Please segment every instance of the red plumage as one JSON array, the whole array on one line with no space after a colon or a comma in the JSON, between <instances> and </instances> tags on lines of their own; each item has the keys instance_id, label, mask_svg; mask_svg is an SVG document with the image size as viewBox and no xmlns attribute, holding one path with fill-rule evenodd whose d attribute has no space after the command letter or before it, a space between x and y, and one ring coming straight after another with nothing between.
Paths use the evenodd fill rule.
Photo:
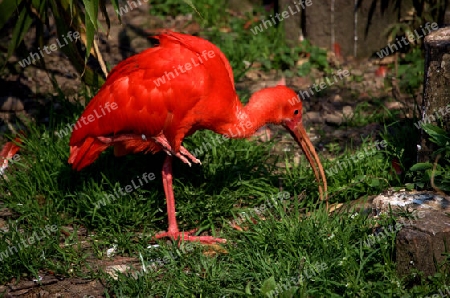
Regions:
<instances>
[{"instance_id":1,"label":"red plumage","mask_svg":"<svg viewBox=\"0 0 450 298\"><path fill-rule=\"evenodd\" d=\"M182 238L189 241L214 242L222 242L226 240L205 236L192 236L187 232L183 233L178 230L175 215L175 205L172 186L172 156L176 156L186 163L201 163L182 146L183 139L197 130L207 129L236 138L245 138L250 136L259 128L267 123L280 124L290 131L301 147L312 166L318 183L322 179L323 185L318 185L321 197L327 189L326 180L321 163L302 125L302 104L297 94L282 82L278 86L261 90L252 95L248 104L244 107L238 98L234 88L234 81L231 67L225 56L216 46L201 38L172 32L158 35L159 45L146 50L119 63L111 72L104 85L88 105L75 126L70 141L70 151L69 162L75 170L80 170L95 161L101 152L110 146L114 146L115 155L122 155L139 152L157 152L163 150L168 154L164 163L162 174L169 218L169 231L158 235L157 238L169 236L174 239Z\"/></svg>"},{"instance_id":2,"label":"red plumage","mask_svg":"<svg viewBox=\"0 0 450 298\"><path fill-rule=\"evenodd\" d=\"M163 132L174 151L178 150L184 137L199 129L208 129L215 130L215 125L221 121L226 122L228 114L223 111L234 109L238 100L234 92L234 83L231 67L222 52L214 45L200 38L172 32L159 36L160 45L133 56L120 63L113 69L104 85L88 105L75 126L70 141L71 150L69 162L78 170L92 163L107 146L95 138L99 136L112 136L124 133L132 133L137 135L154 136ZM145 151L158 152L162 147L151 140L127 141L115 143L116 155ZM189 63L196 68L182 73L178 66L183 66ZM155 84L160 78L164 78L166 83ZM96 119L92 122L87 121L90 115ZM211 59L207 54L211 51L215 54ZM118 106L114 111L110 106L114 103ZM223 100L234 96L235 100ZM207 60L203 57L206 52Z\"/></svg>"},{"instance_id":3,"label":"red plumage","mask_svg":"<svg viewBox=\"0 0 450 298\"><path fill-rule=\"evenodd\" d=\"M9 162L16 154L20 149L19 143L20 144L22 144L22 140L25 136L25 133L21 130L15 137L13 141L9 142L6 143L3 148L0 152L0 175L3 175L3 173L8 167Z\"/></svg>"}]
</instances>

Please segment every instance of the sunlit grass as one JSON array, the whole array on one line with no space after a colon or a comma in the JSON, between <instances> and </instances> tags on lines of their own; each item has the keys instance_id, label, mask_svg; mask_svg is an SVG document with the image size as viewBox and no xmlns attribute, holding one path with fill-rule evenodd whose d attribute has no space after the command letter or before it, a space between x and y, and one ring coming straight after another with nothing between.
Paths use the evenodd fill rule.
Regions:
<instances>
[{"instance_id":1,"label":"sunlit grass","mask_svg":"<svg viewBox=\"0 0 450 298\"><path fill-rule=\"evenodd\" d=\"M402 296L410 291L396 274L393 256L393 235L368 248L363 246L363 240L371 234L374 222L365 215L352 212L327 216L323 204L318 204L318 193L313 174L304 156L296 166L291 155L269 158L270 149L275 144L243 140L227 140L205 151L199 157L204 164L190 167L177 160L174 164L174 188L177 205L177 215L181 230L199 228L203 232L228 239L224 248L211 255L211 248L193 244L186 250L160 242L161 247L152 249L147 248L156 232L167 229L166 211L160 173L164 154L150 155L139 154L116 158L109 149L93 164L80 172L73 171L67 163L69 136L58 138L54 132L64 126L64 122L54 121L55 125L50 127L31 127L20 152L21 159L9 169L7 178L0 182L0 208L6 207L14 213L5 226L8 231L0 234L0 253L28 238L35 232L39 234L46 225L56 225L59 230L40 240L38 245L30 246L3 259L0 279L4 282L14 277L38 276L41 270L51 270L56 274L64 276L80 276L105 279L108 293L124 297L168 295L173 296L198 295L207 297L238 296L260 296L265 293L293 292L295 297L326 296ZM329 193L332 202L342 202L380 192L388 187L399 184L381 150L343 171L338 171L329 177ZM116 256L142 257L144 267L150 269L131 276L121 275L117 281L99 271L91 269L93 260L106 258L106 250L114 247ZM155 173L155 179L97 209L97 203L120 187L124 187L143 173ZM185 145L191 151L212 139L216 135L203 130L186 139ZM435 293L440 286L441 276L427 286L413 288L417 293ZM325 170L335 166L340 161L360 152L349 152L331 162L323 160ZM279 198L280 182L288 197ZM232 228L232 220L245 230L239 231ZM380 220L381 225L392 224L392 218ZM280 169L274 165L283 161L286 167ZM327 269L316 269L320 265ZM303 281L297 281L303 274Z\"/></svg>"},{"instance_id":2,"label":"sunlit grass","mask_svg":"<svg viewBox=\"0 0 450 298\"><path fill-rule=\"evenodd\" d=\"M200 131L185 140L185 146L193 153L197 148L206 148L199 156L203 164L190 167L178 160L174 161L174 187L178 222L182 231L199 227L199 232L224 238L229 241L220 248L191 244L174 245L158 240L159 247L148 247L156 233L167 229L167 218L161 175L164 154L150 155L138 154L117 158L108 149L96 162L80 172L73 171L67 163L69 135L60 138L54 133L77 119L83 107L71 104L63 97L57 100L64 109L49 112L49 126L30 126L20 154L20 160L11 166L5 179L0 180L0 209L7 208L13 213L0 228L0 282L4 283L13 279L36 278L43 272L65 277L76 276L103 280L106 295L121 297L279 297L414 297L437 294L449 278L444 272L413 286L409 284L412 275L402 279L395 273L394 234L382 238L369 248L363 244L373 233L374 226L387 227L395 222L390 215L376 220L352 209L329 215L320 201L313 173L303 155L297 165L291 153L276 157L270 155L273 144L244 140L228 140L212 146L203 147L216 136L210 131ZM206 29L204 35L221 48L230 60L237 81L246 71L246 63L259 62L264 67L284 70L295 69L298 56L292 57L284 41L282 26L254 35L243 26L254 16L235 18L222 15L224 2L206 0L195 3L204 19L196 18ZM393 171L387 150L380 150L340 170L339 164L361 153L368 142L363 142L360 148L345 149L343 154L331 160L321 158L326 172L338 168L328 175L329 195L331 203L344 202L380 193L391 186L401 186L399 179ZM134 257L145 269L137 268L133 275L120 274L117 281L96 266L95 261L108 260L107 250L113 248L116 257ZM375 101L376 111L369 104L359 104L347 126L362 126L396 117ZM97 204L145 173L153 173L155 178L128 194L119 196L104 205ZM18 249L20 244L53 225L59 228L31 245ZM175 1L159 2L163 10L177 7ZM245 102L248 98L248 91L241 91ZM181 12L186 13L191 10L186 4ZM229 26L232 32L223 32L224 26ZM280 199L280 190L289 195ZM333 152L341 152L340 148L332 147Z\"/></svg>"}]
</instances>

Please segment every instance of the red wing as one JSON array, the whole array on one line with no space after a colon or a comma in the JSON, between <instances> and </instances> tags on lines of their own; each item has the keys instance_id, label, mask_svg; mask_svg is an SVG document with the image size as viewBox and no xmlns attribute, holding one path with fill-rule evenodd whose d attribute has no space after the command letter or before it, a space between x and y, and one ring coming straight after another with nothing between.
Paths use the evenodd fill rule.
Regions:
<instances>
[{"instance_id":1,"label":"red wing","mask_svg":"<svg viewBox=\"0 0 450 298\"><path fill-rule=\"evenodd\" d=\"M142 135L151 142L151 137L163 134L174 150L178 150L184 137L197 129L214 129L214 123L226 122L227 116L223 110L233 110L237 101L231 67L224 55L218 48L209 42L200 38L176 33L168 33L159 36L160 45L142 52L119 63L111 72L104 85L88 105L74 127L70 141L71 151L69 162L79 169L94 161L107 146L96 137L111 137L125 134ZM161 149L155 144L146 146L139 144L124 143L115 145L118 155L141 150L154 152Z\"/></svg>"},{"instance_id":2,"label":"red wing","mask_svg":"<svg viewBox=\"0 0 450 298\"><path fill-rule=\"evenodd\" d=\"M169 32L166 34L164 34L158 37L159 41L165 42L165 40L176 40L182 44L187 48L191 49L192 51L200 54L205 50L212 50L220 59L227 72L232 85L233 90L235 89L234 78L233 72L228 60L223 53L218 47L211 43L203 39L187 35L177 33L173 32Z\"/></svg>"},{"instance_id":3,"label":"red wing","mask_svg":"<svg viewBox=\"0 0 450 298\"><path fill-rule=\"evenodd\" d=\"M204 96L208 94L210 75L204 66L199 63L197 55L179 44L171 44L170 47L161 47L152 48L129 58L121 63L112 71L105 84L88 105L76 124L69 145L76 145L87 137L106 136L121 133L130 133L150 135L156 135L168 126L181 121L189 110ZM198 64L189 73L184 69L185 63ZM172 114L177 119L169 119L170 123L166 123Z\"/></svg>"}]
</instances>

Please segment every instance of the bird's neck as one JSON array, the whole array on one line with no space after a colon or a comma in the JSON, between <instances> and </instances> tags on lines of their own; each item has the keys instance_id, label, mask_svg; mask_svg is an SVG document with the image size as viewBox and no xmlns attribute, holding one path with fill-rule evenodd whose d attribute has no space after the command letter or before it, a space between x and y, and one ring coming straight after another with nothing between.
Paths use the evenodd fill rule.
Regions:
<instances>
[{"instance_id":1,"label":"bird's neck","mask_svg":"<svg viewBox=\"0 0 450 298\"><path fill-rule=\"evenodd\" d=\"M231 118L231 120L222 126L219 133L226 135L228 138L239 139L251 137L257 130L268 122L271 122L267 115L264 115L269 112L264 110L256 101L249 100L251 101L246 105L244 107L240 101L236 105L234 114Z\"/></svg>"}]
</instances>

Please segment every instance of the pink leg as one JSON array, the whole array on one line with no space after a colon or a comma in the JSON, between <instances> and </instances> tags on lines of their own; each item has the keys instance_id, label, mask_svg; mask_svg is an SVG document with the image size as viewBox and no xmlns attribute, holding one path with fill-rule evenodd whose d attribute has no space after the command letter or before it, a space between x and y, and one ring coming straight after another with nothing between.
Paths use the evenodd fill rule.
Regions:
<instances>
[{"instance_id":1,"label":"pink leg","mask_svg":"<svg viewBox=\"0 0 450 298\"><path fill-rule=\"evenodd\" d=\"M173 180L172 169L172 156L167 156L163 165L162 175L163 179L163 184L166 197L167 210L169 227L168 230L169 233L178 233L179 231L176 219L175 208L175 201L174 197L172 184Z\"/></svg>"},{"instance_id":2,"label":"pink leg","mask_svg":"<svg viewBox=\"0 0 450 298\"><path fill-rule=\"evenodd\" d=\"M216 238L209 236L191 236L192 231L188 232L180 232L177 224L175 212L175 201L173 192L172 181L172 158L174 157L168 155L165 160L163 167L162 174L163 180L163 184L166 197L168 218L169 227L167 232L163 232L156 235L155 238L159 239L162 238L167 237L171 238L175 240L190 241L197 241L206 244L217 243L215 242L225 243L227 239Z\"/></svg>"}]
</instances>

